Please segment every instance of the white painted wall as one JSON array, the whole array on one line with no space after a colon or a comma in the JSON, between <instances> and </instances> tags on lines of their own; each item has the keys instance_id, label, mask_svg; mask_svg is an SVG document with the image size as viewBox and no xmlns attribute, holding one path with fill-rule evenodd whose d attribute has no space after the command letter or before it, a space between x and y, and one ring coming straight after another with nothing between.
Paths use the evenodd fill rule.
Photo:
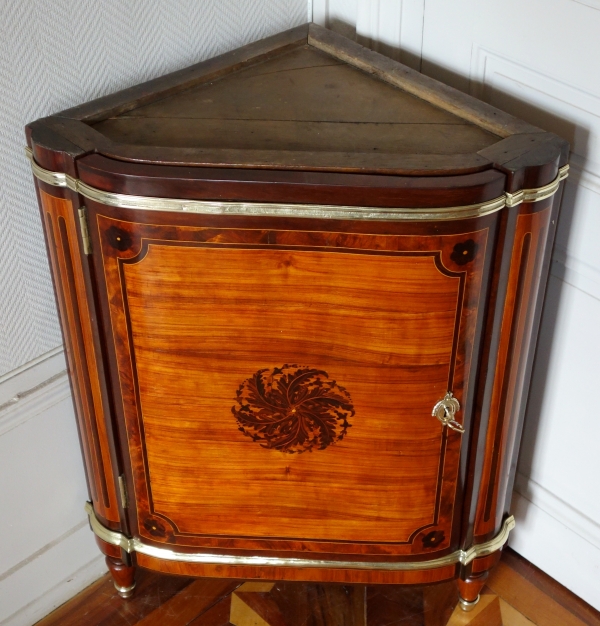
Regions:
<instances>
[{"instance_id":1,"label":"white painted wall","mask_svg":"<svg viewBox=\"0 0 600 626\"><path fill-rule=\"evenodd\" d=\"M306 0L115 0L0 0L0 265L0 626L29 626L89 584L106 570L82 510L87 494L54 301L33 182L24 154L24 127L27 122L216 55L308 21Z\"/></svg>"},{"instance_id":2,"label":"white painted wall","mask_svg":"<svg viewBox=\"0 0 600 626\"><path fill-rule=\"evenodd\" d=\"M502 4L471 0L313 0L314 21L348 35L386 54L385 45L399 49L392 55L411 66L571 141L571 175L566 185L533 379L513 504L518 522L510 544L521 554L600 610L600 432L596 396L600 380L600 135L600 73L596 70L600 52L600 0L505 0Z\"/></svg>"},{"instance_id":3,"label":"white painted wall","mask_svg":"<svg viewBox=\"0 0 600 626\"><path fill-rule=\"evenodd\" d=\"M101 575L106 569L89 529L82 509L87 493L63 353L58 348L23 370L0 380L0 514L0 535L3 539L0 545L0 624L25 626L33 623Z\"/></svg>"}]
</instances>

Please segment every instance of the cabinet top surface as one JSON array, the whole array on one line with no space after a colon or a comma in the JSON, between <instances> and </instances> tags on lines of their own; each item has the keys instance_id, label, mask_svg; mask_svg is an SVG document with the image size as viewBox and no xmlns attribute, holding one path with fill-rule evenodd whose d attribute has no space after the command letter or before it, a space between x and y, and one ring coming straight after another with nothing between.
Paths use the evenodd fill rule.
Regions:
<instances>
[{"instance_id":1,"label":"cabinet top surface","mask_svg":"<svg viewBox=\"0 0 600 626\"><path fill-rule=\"evenodd\" d=\"M501 166L503 171L544 165L550 162L566 162L566 142L546 132L324 28L309 23L173 73L62 112L28 125L28 139L40 164L65 162L63 157L46 159L48 153L62 153L69 162L94 153L117 160L141 164L428 176L467 174ZM503 165L521 159L514 167Z\"/></svg>"},{"instance_id":2,"label":"cabinet top surface","mask_svg":"<svg viewBox=\"0 0 600 626\"><path fill-rule=\"evenodd\" d=\"M234 72L94 124L95 129L115 142L146 146L252 150L338 152L342 153L417 154L450 155L477 151L500 140L497 136L307 44Z\"/></svg>"}]
</instances>

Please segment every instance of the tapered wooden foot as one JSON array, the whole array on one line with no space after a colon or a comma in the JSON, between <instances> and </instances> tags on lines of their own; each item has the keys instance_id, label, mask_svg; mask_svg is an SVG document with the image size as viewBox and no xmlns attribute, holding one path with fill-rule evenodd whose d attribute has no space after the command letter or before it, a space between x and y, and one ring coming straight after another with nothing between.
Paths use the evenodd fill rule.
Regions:
<instances>
[{"instance_id":1,"label":"tapered wooden foot","mask_svg":"<svg viewBox=\"0 0 600 626\"><path fill-rule=\"evenodd\" d=\"M479 601L480 597L480 593L488 577L488 572L486 571L482 573L463 580L458 578L459 596L459 601L461 608L465 611L469 611L473 609Z\"/></svg>"},{"instance_id":2,"label":"tapered wooden foot","mask_svg":"<svg viewBox=\"0 0 600 626\"><path fill-rule=\"evenodd\" d=\"M132 596L135 585L135 567L125 565L121 560L107 556L105 560L108 567L111 573L116 590L122 598L128 598Z\"/></svg>"}]
</instances>

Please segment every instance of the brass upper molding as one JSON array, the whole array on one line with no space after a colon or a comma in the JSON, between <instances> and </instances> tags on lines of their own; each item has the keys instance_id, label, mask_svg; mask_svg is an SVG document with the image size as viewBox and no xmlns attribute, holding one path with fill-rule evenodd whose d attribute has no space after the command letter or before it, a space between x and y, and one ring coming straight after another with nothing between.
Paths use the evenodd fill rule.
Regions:
<instances>
[{"instance_id":1,"label":"brass upper molding","mask_svg":"<svg viewBox=\"0 0 600 626\"><path fill-rule=\"evenodd\" d=\"M62 187L67 187L76 190L77 186L77 180L69 176L64 173L47 170L38 165L33 157L32 150L26 146L25 152L31 164L33 175L43 182L53 186Z\"/></svg>"},{"instance_id":2,"label":"brass upper molding","mask_svg":"<svg viewBox=\"0 0 600 626\"><path fill-rule=\"evenodd\" d=\"M567 164L560 169L557 176L554 181L542 187L533 189L526 189L511 193L505 192L507 207L512 207L524 202L535 202L543 200L550 197L556 193L561 182L568 177L569 167L571 167Z\"/></svg>"},{"instance_id":3,"label":"brass upper molding","mask_svg":"<svg viewBox=\"0 0 600 626\"><path fill-rule=\"evenodd\" d=\"M232 202L193 200L139 196L102 191L64 173L48 171L35 162L31 149L26 148L26 153L31 162L32 170L35 177L48 184L73 190L88 199L108 206L133 209L220 215L226 214L239 215L339 219L398 221L431 221L464 219L484 216L507 207L512 207L524 202L537 202L552 196L558 189L561 181L568 176L569 165L563 165L554 181L540 188L522 190L512 193L507 192L497 198L477 204L451 207L423 208L398 207L394 208L299 204Z\"/></svg>"},{"instance_id":4,"label":"brass upper molding","mask_svg":"<svg viewBox=\"0 0 600 626\"><path fill-rule=\"evenodd\" d=\"M128 538L123 534L106 528L97 518L91 503L87 502L85 506L93 532L105 542L119 547L129 553L135 552L164 560L215 565L296 567L303 568L354 569L396 571L409 571L431 569L457 564L467 565L476 558L486 556L497 551L507 542L510 532L516 526L513 515L506 519L498 535L487 542L473 546L468 550L459 550L440 558L425 561L407 562L388 562L344 561L310 558L297 558L225 555L220 554L179 552L170 549L148 545L137 538Z\"/></svg>"}]
</instances>

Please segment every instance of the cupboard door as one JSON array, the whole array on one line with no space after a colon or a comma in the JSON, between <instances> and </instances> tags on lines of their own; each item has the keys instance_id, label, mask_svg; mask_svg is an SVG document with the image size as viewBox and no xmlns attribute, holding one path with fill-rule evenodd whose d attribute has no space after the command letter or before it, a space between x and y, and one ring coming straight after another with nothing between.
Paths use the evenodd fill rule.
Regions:
<instances>
[{"instance_id":1,"label":"cupboard door","mask_svg":"<svg viewBox=\"0 0 600 626\"><path fill-rule=\"evenodd\" d=\"M468 394L480 324L484 267L491 251L487 226L447 235L390 235L274 229L228 228L138 223L99 211L95 214L121 397L118 401L126 427L139 538L178 546L391 555L429 555L455 548L460 502L457 487L461 454L468 445L459 430L469 420ZM463 407L455 413L455 429L443 425L431 412L449 391Z\"/></svg>"}]
</instances>

